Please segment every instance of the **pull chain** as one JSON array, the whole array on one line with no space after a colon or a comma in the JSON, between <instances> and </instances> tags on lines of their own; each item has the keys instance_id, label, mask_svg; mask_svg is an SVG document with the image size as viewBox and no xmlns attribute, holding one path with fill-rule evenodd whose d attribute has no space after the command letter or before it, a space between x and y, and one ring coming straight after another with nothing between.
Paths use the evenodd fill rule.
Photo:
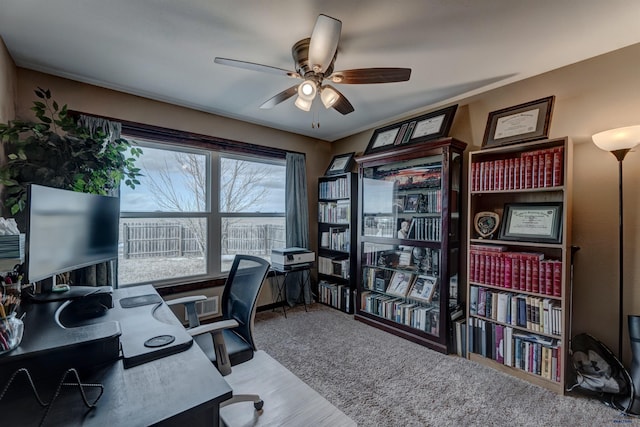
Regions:
<instances>
[{"instance_id":1,"label":"pull chain","mask_svg":"<svg viewBox=\"0 0 640 427\"><path fill-rule=\"evenodd\" d=\"M311 127L314 128L318 128L319 130L320 124L319 113L315 107L314 107L313 111L313 115ZM316 120L317 117L317 122Z\"/></svg>"}]
</instances>

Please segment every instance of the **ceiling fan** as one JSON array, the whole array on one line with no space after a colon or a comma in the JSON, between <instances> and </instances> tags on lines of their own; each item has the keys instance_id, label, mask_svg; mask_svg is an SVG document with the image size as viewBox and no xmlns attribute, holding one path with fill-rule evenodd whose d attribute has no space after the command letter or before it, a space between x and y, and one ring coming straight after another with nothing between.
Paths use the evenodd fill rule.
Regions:
<instances>
[{"instance_id":1,"label":"ceiling fan","mask_svg":"<svg viewBox=\"0 0 640 427\"><path fill-rule=\"evenodd\" d=\"M266 109L272 108L297 94L295 105L302 110L309 111L314 100L319 93L323 105L327 108L332 108L344 115L354 112L354 108L341 92L324 81L328 81L338 84L366 84L400 82L409 80L411 72L410 68L369 68L334 71L334 64L337 57L337 50L341 32L342 22L334 18L322 14L318 17L310 38L306 38L295 43L292 48L292 54L295 65L295 72L275 67L250 62L218 57L214 59L214 63L251 70L286 76L298 79L304 79L302 83L293 86L279 93L262 104L259 108Z\"/></svg>"}]
</instances>

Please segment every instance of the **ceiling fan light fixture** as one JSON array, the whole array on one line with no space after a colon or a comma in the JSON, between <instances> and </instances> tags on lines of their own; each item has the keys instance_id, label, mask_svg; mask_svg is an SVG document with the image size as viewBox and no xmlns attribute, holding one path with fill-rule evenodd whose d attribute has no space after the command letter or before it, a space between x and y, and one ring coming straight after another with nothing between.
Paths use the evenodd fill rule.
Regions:
<instances>
[{"instance_id":1,"label":"ceiling fan light fixture","mask_svg":"<svg viewBox=\"0 0 640 427\"><path fill-rule=\"evenodd\" d=\"M307 112L310 111L313 99L309 100L302 98L304 97L298 96L295 102L295 106L302 110Z\"/></svg>"},{"instance_id":2,"label":"ceiling fan light fixture","mask_svg":"<svg viewBox=\"0 0 640 427\"><path fill-rule=\"evenodd\" d=\"M321 99L324 106L328 109L332 107L338 100L340 96L339 93L329 86L327 86L322 88L321 93Z\"/></svg>"},{"instance_id":3,"label":"ceiling fan light fixture","mask_svg":"<svg viewBox=\"0 0 640 427\"><path fill-rule=\"evenodd\" d=\"M302 98L310 102L314 99L317 93L317 87L316 83L312 80L306 80L298 86L298 94L299 98Z\"/></svg>"}]
</instances>

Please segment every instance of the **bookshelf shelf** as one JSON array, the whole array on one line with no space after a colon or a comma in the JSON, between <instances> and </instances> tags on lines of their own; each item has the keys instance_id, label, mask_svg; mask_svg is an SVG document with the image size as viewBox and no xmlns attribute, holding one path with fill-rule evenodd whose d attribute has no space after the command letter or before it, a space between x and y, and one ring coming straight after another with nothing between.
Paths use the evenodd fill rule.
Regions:
<instances>
[{"instance_id":1,"label":"bookshelf shelf","mask_svg":"<svg viewBox=\"0 0 640 427\"><path fill-rule=\"evenodd\" d=\"M560 296L548 295L535 292L529 292L525 290L517 290L517 293L520 294L534 296L542 296L549 299L555 299L560 300L563 298ZM503 287L490 285L486 284L469 281L470 285L473 286L481 287L489 289L494 289L500 291L508 290Z\"/></svg>"},{"instance_id":2,"label":"bookshelf shelf","mask_svg":"<svg viewBox=\"0 0 640 427\"><path fill-rule=\"evenodd\" d=\"M539 375L530 373L526 371L517 368L513 368L497 362L493 360L474 353L469 353L469 359L480 364L488 366L499 371L510 375L514 375L514 371L517 371L516 376L531 383L550 390L559 394L563 394L563 387L560 383L544 378Z\"/></svg>"},{"instance_id":3,"label":"bookshelf shelf","mask_svg":"<svg viewBox=\"0 0 640 427\"><path fill-rule=\"evenodd\" d=\"M358 241L357 297L355 319L444 353L452 349L449 331L451 327L450 315L458 301L458 278L460 255L461 217L459 209L462 204L460 189L462 177L462 157L466 144L451 137L420 143L382 153L376 153L355 158L359 166Z\"/></svg>"},{"instance_id":4,"label":"bookshelf shelf","mask_svg":"<svg viewBox=\"0 0 640 427\"><path fill-rule=\"evenodd\" d=\"M542 243L536 242L528 242L510 241L495 239L490 240L482 239L469 239L470 243L485 244L490 242L490 244L503 245L524 247L541 248L562 249L564 245L562 244Z\"/></svg>"},{"instance_id":5,"label":"bookshelf shelf","mask_svg":"<svg viewBox=\"0 0 640 427\"><path fill-rule=\"evenodd\" d=\"M564 394L568 356L570 305L572 157L573 146L569 138L556 138L483 150L469 153L467 219L467 328L468 358L559 393ZM544 203L561 205L561 212L558 216L561 225L558 243L546 243L543 236L539 239L529 238L524 241L499 239L505 226L504 212L508 203L534 207ZM488 238L481 238L473 221L477 212L496 212L501 226ZM519 227L522 232L530 232L523 227L548 227L548 223L535 221Z\"/></svg>"},{"instance_id":6,"label":"bookshelf shelf","mask_svg":"<svg viewBox=\"0 0 640 427\"><path fill-rule=\"evenodd\" d=\"M318 296L319 302L348 313L354 313L354 298L356 274L356 264L355 260L356 252L355 243L357 239L355 227L357 211L357 178L356 174L350 172L318 178Z\"/></svg>"}]
</instances>

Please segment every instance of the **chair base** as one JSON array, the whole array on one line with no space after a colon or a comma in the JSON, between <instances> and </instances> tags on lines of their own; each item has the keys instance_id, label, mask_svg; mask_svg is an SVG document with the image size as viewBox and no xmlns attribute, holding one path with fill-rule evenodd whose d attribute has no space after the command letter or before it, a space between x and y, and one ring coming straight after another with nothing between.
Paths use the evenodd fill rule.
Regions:
<instances>
[{"instance_id":1,"label":"chair base","mask_svg":"<svg viewBox=\"0 0 640 427\"><path fill-rule=\"evenodd\" d=\"M234 394L233 397L225 401L220 404L220 408L222 408L235 403L242 402L253 402L255 410L259 411L263 408L264 402L259 395L253 394Z\"/></svg>"}]
</instances>

